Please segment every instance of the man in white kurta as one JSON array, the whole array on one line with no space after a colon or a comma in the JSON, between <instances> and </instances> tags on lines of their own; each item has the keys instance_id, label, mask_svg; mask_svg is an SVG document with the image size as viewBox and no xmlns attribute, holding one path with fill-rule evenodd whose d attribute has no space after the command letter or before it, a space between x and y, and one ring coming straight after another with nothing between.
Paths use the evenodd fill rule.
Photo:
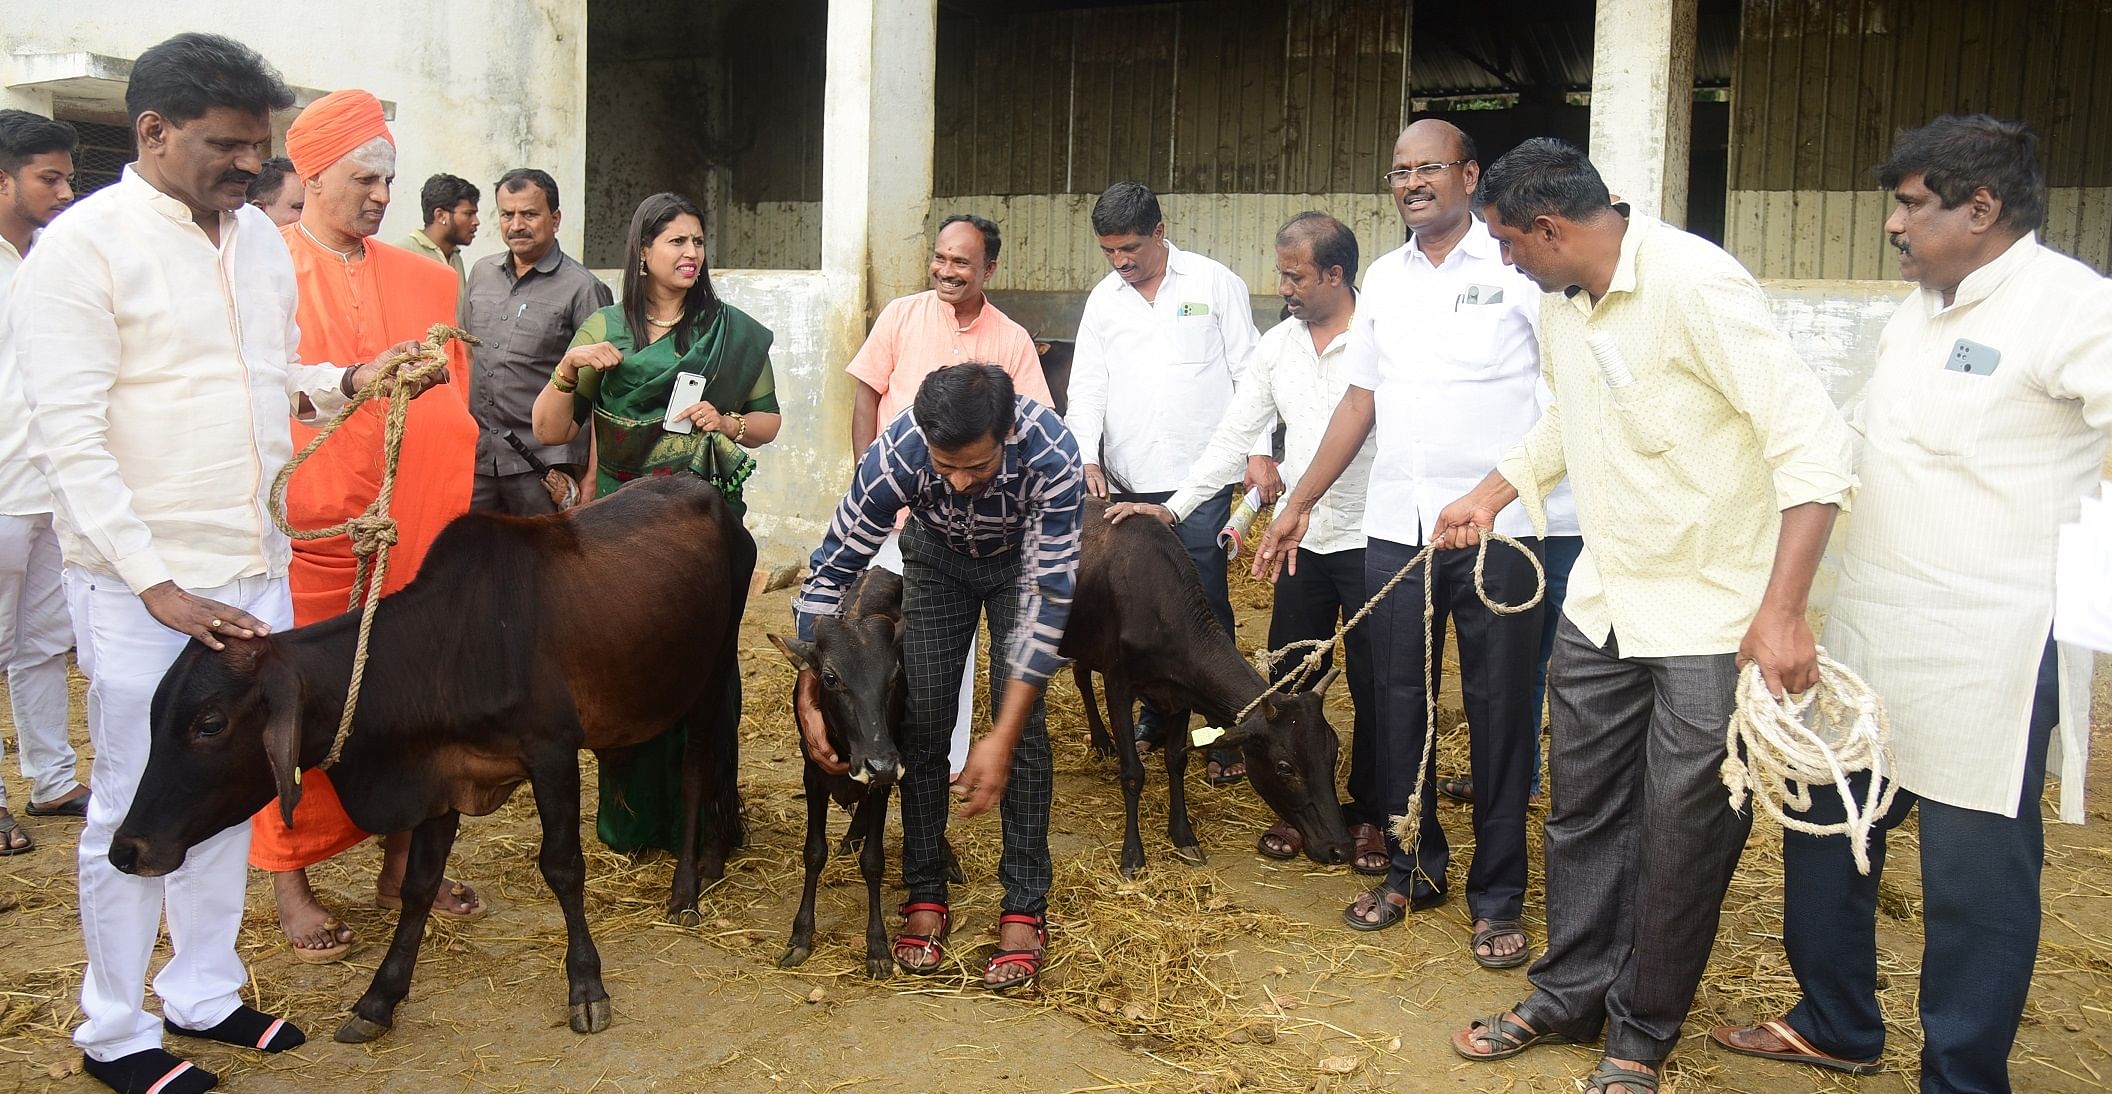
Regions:
<instances>
[{"instance_id":1,"label":"man in white kurta","mask_svg":"<svg viewBox=\"0 0 2112 1094\"><path fill-rule=\"evenodd\" d=\"M139 849L116 839L148 763L151 701L168 666L194 640L212 648L290 626L289 541L266 517L270 482L292 455L288 412L330 415L376 370L299 363L295 279L285 240L262 211L244 203L246 188L272 135L270 112L291 106L293 94L255 51L218 35L184 34L146 50L134 64L127 96L140 155L117 182L81 200L42 236L11 288L9 305L22 388L32 414L32 442L54 495L66 570L63 582L88 691L88 731L95 754L89 810L78 847L78 891L86 957L76 1041L88 1073L116 1090L183 1094L212 1088L216 1077L161 1048L164 1032L276 1053L304 1043L298 1028L241 1003L249 977L234 946L243 915L249 824L233 826L191 847L181 866L161 877L125 872ZM158 1017L142 1007L142 989L164 917L173 953L151 983L163 1006Z\"/></svg>"},{"instance_id":2,"label":"man in white kurta","mask_svg":"<svg viewBox=\"0 0 2112 1094\"><path fill-rule=\"evenodd\" d=\"M2008 1091L2007 1061L2029 987L2038 940L2043 839L2040 803L2051 737L2057 737L2062 819L2080 823L2088 732L2090 655L2051 644L2057 530L2097 486L2112 424L2112 282L2036 241L2046 193L2029 128L1983 116L1947 117L1902 135L1880 177L1899 202L1885 228L1901 251L1902 273L1919 284L1883 330L1876 369L1852 423L1861 436L1855 516L1846 529L1838 592L1822 639L1831 654L1863 675L1887 705L1899 795L1882 828L1895 827L1918 801L1925 935L1920 991L1922 1091ZM1886 1040L1876 992L1874 915L1885 833L1873 833L1869 876L1857 875L1845 840L1785 833L1785 946L1805 997L1784 1019L1715 1032L1727 1048L1843 1070L1873 1069ZM1843 809L1834 790L1814 787L1813 821L1839 821Z\"/></svg>"}]
</instances>

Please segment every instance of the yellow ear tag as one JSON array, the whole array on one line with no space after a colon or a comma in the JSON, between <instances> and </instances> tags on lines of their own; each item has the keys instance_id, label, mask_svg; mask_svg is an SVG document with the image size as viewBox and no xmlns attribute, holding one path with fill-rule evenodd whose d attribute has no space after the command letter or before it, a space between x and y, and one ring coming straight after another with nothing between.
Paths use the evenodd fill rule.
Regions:
<instances>
[{"instance_id":1,"label":"yellow ear tag","mask_svg":"<svg viewBox=\"0 0 2112 1094\"><path fill-rule=\"evenodd\" d=\"M1191 732L1191 742L1193 747L1205 747L1224 737L1226 732L1223 728L1211 726L1203 726Z\"/></svg>"}]
</instances>

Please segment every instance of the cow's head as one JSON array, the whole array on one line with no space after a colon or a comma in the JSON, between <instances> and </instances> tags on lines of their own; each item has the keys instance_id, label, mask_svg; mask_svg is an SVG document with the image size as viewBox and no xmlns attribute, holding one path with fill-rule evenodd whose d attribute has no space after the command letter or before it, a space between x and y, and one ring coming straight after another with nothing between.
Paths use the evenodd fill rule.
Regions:
<instances>
[{"instance_id":1,"label":"cow's head","mask_svg":"<svg viewBox=\"0 0 2112 1094\"><path fill-rule=\"evenodd\" d=\"M892 727L900 720L904 696L901 672L902 624L875 614L848 620L824 617L815 621L813 643L767 635L796 668L819 676L821 705L830 745L856 781L888 786L900 776L902 762Z\"/></svg>"},{"instance_id":2,"label":"cow's head","mask_svg":"<svg viewBox=\"0 0 2112 1094\"><path fill-rule=\"evenodd\" d=\"M1347 863L1353 848L1334 787L1339 741L1323 710L1325 694L1340 673L1339 666L1325 674L1309 691L1268 696L1241 724L1229 731L1219 743L1240 749L1253 787L1281 818L1298 830L1308 857L1321 864Z\"/></svg>"},{"instance_id":3,"label":"cow's head","mask_svg":"<svg viewBox=\"0 0 2112 1094\"><path fill-rule=\"evenodd\" d=\"M114 835L108 857L119 870L141 876L162 876L181 866L190 848L236 824L245 823L277 793L288 825L300 793L298 777L301 743L302 684L294 666L266 640L228 639L226 650L214 651L195 641L186 646L161 680L151 704L149 757L129 812Z\"/></svg>"}]
</instances>

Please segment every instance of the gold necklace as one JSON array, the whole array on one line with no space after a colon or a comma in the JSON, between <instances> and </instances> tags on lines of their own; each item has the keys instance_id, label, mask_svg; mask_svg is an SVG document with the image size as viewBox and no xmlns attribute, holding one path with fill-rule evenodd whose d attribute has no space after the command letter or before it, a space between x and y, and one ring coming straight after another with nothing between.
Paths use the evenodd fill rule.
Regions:
<instances>
[{"instance_id":1,"label":"gold necklace","mask_svg":"<svg viewBox=\"0 0 2112 1094\"><path fill-rule=\"evenodd\" d=\"M650 325L664 329L673 327L679 324L683 317L678 313L677 317L673 319L664 320L648 315L646 320Z\"/></svg>"}]
</instances>

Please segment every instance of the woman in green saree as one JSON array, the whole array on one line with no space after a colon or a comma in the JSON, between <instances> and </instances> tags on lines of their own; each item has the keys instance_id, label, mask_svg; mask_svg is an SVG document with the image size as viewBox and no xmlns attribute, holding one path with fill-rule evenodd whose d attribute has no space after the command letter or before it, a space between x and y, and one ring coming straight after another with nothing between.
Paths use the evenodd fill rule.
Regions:
<instances>
[{"instance_id":1,"label":"woman in green saree","mask_svg":"<svg viewBox=\"0 0 2112 1094\"><path fill-rule=\"evenodd\" d=\"M737 514L746 512L741 490L756 464L747 451L774 440L781 422L768 353L773 335L765 326L714 295L704 257L705 235L700 211L678 194L660 193L643 200L631 221L621 303L603 308L584 323L532 409L536 439L550 445L566 443L591 419L597 456L591 498L642 476L688 473L704 478L720 490ZM600 776L599 838L617 852L634 852L649 847L678 850L681 838L681 754L691 728L685 721L636 749L620 771L604 766ZM701 394L670 406L679 375L701 378ZM738 722L741 699L737 673L722 716Z\"/></svg>"}]
</instances>

